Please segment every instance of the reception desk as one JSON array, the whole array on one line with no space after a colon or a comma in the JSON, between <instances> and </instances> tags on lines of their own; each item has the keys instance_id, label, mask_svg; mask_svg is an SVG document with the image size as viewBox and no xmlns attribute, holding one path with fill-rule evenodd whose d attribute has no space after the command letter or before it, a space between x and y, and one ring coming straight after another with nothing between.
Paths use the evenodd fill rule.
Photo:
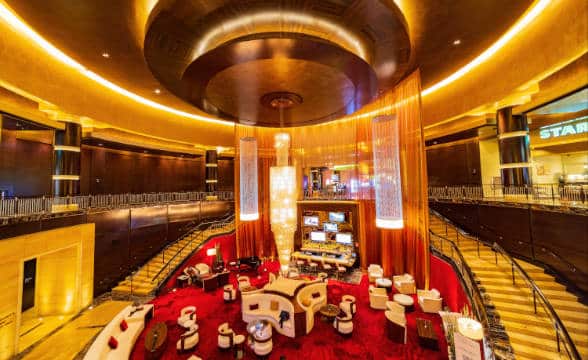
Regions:
<instances>
[{"instance_id":1,"label":"reception desk","mask_svg":"<svg viewBox=\"0 0 588 360\"><path fill-rule=\"evenodd\" d=\"M330 264L339 265L347 267L352 267L356 261L356 257L352 255L339 255L331 254L324 252L298 251L297 251L292 254L292 258L318 262L322 263L322 262Z\"/></svg>"}]
</instances>

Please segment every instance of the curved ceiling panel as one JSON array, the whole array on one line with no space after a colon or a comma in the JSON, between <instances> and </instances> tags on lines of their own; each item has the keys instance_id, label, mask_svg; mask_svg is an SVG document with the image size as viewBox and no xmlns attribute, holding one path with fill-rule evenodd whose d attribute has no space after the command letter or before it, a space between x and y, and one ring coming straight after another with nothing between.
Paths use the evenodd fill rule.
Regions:
<instances>
[{"instance_id":1,"label":"curved ceiling panel","mask_svg":"<svg viewBox=\"0 0 588 360\"><path fill-rule=\"evenodd\" d=\"M297 2L279 2L263 0L231 1L216 1L211 5L185 0L181 0L162 10L154 17L146 37L144 49L146 60L154 75L173 93L212 115L256 125L274 126L278 124L277 115L262 106L259 100L265 90L293 92L302 91L301 78L309 82L303 86L305 103L315 105L315 112L304 110L305 106L289 109L285 123L293 126L327 121L352 112L373 99L378 92L391 88L407 71L410 52L410 45L404 19L396 7L369 0L343 1L308 0ZM226 97L236 96L243 83L235 71L225 72L223 92L218 89L208 93L217 97L214 102L206 99L208 81L218 73L245 62L252 62L246 66L248 73L242 75L251 89L251 82L265 84L247 96L253 103L235 102L242 108L226 107L234 101ZM269 66L275 71L281 62L255 61L283 58L302 60L307 64L294 66L282 78L274 77L272 86L269 79L253 79L252 74L272 76L268 69L255 69L256 66ZM231 74L232 80L227 79L227 73ZM333 108L336 102L340 108Z\"/></svg>"}]
</instances>

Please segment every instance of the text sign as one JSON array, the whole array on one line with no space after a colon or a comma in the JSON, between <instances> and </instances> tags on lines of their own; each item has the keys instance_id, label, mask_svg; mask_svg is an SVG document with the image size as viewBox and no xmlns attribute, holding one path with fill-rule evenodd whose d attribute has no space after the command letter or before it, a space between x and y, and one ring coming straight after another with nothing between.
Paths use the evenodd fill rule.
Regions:
<instances>
[{"instance_id":1,"label":"text sign","mask_svg":"<svg viewBox=\"0 0 588 360\"><path fill-rule=\"evenodd\" d=\"M588 132L588 124L587 120L582 122L568 124L556 125L540 129L539 135L541 139L547 139L567 136L580 134Z\"/></svg>"}]
</instances>

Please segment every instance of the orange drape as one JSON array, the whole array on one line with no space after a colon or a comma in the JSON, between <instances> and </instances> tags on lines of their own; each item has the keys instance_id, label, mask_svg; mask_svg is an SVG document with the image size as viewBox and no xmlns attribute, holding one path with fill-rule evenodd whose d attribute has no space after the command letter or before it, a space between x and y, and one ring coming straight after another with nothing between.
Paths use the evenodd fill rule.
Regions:
<instances>
[{"instance_id":1,"label":"orange drape","mask_svg":"<svg viewBox=\"0 0 588 360\"><path fill-rule=\"evenodd\" d=\"M413 274L419 287L428 287L429 264L428 259L428 208L426 192L427 180L421 113L420 86L420 73L416 71L391 90L352 116L334 122L311 126L282 129L265 128L237 125L235 135L236 158L235 165L235 193L238 200L239 188L238 146L240 137L253 136L258 139L259 157L259 182L260 220L252 222L237 222L237 249L239 256L255 255L262 256L275 256L275 246L269 220L269 167L274 164L273 135L280 131L289 132L292 140L291 164L296 166L300 188L302 180L301 167L320 166L351 165L346 178L355 183L352 197L360 202L360 260L364 268L371 263L381 263L387 275L399 274L405 272ZM372 184L373 170L371 121L375 115L396 114L399 122L400 154L403 197L404 230L380 230L375 227L374 189Z\"/></svg>"}]
</instances>

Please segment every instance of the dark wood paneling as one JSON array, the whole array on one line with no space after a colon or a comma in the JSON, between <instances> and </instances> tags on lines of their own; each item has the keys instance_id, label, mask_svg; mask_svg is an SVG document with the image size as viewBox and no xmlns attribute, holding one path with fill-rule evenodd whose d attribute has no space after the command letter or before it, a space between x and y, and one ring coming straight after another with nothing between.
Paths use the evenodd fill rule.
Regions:
<instances>
[{"instance_id":1,"label":"dark wood paneling","mask_svg":"<svg viewBox=\"0 0 588 360\"><path fill-rule=\"evenodd\" d=\"M496 242L512 255L521 257L527 260L540 262L555 270L568 284L572 284L581 291L588 294L588 216L584 215L545 210L527 206L507 206L487 204L474 204L431 202L430 206L465 230L477 236L484 241L491 243Z\"/></svg>"},{"instance_id":2,"label":"dark wood paneling","mask_svg":"<svg viewBox=\"0 0 588 360\"><path fill-rule=\"evenodd\" d=\"M426 153L427 157L427 167L429 186L436 186L474 184L481 184L480 157L478 141L476 141L427 149Z\"/></svg>"},{"instance_id":3,"label":"dark wood paneling","mask_svg":"<svg viewBox=\"0 0 588 360\"><path fill-rule=\"evenodd\" d=\"M187 158L151 155L142 153L122 152L105 149L93 148L82 146L82 184L81 188L83 194L129 193L169 192L180 191L202 191L204 187L204 164L202 158Z\"/></svg>"},{"instance_id":4,"label":"dark wood paneling","mask_svg":"<svg viewBox=\"0 0 588 360\"><path fill-rule=\"evenodd\" d=\"M234 159L218 159L218 182L217 187L218 191L234 191Z\"/></svg>"},{"instance_id":5,"label":"dark wood paneling","mask_svg":"<svg viewBox=\"0 0 588 360\"><path fill-rule=\"evenodd\" d=\"M52 146L48 144L17 139L14 131L2 130L0 145L0 189L7 190L10 196L23 197L27 197L47 195L51 195L51 185L52 159L53 153Z\"/></svg>"},{"instance_id":6,"label":"dark wood paneling","mask_svg":"<svg viewBox=\"0 0 588 360\"><path fill-rule=\"evenodd\" d=\"M88 214L88 222L95 223L94 275L94 293L97 295L109 290L131 270L129 261L130 253L130 209L120 209Z\"/></svg>"},{"instance_id":7,"label":"dark wood paneling","mask_svg":"<svg viewBox=\"0 0 588 360\"><path fill-rule=\"evenodd\" d=\"M233 211L233 203L225 201L202 201L201 204L201 218L203 222L206 219L222 217L231 211Z\"/></svg>"},{"instance_id":8,"label":"dark wood paneling","mask_svg":"<svg viewBox=\"0 0 588 360\"><path fill-rule=\"evenodd\" d=\"M41 219L41 231L44 231L64 227L72 226L86 223L86 214L79 214L77 215L71 215L60 217L45 219Z\"/></svg>"}]
</instances>

